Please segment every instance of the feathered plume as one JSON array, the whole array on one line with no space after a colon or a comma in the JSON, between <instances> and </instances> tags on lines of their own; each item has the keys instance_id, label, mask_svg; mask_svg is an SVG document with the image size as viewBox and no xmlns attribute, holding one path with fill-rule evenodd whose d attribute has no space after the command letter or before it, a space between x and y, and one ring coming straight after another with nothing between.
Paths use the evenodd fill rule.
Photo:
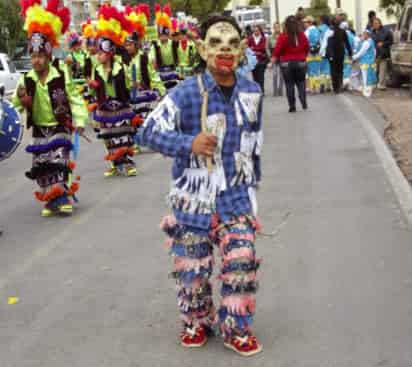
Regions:
<instances>
[{"instance_id":1,"label":"feathered plume","mask_svg":"<svg viewBox=\"0 0 412 367\"><path fill-rule=\"evenodd\" d=\"M147 21L151 20L150 19L151 14L150 11L150 7L149 5L145 3L142 3L138 5L139 12L145 14Z\"/></svg>"},{"instance_id":2,"label":"feathered plume","mask_svg":"<svg viewBox=\"0 0 412 367\"><path fill-rule=\"evenodd\" d=\"M140 39L144 38L146 31L147 24L150 17L150 7L146 4L140 4L134 7L126 6L125 10L126 18L132 25L134 31L138 33Z\"/></svg>"},{"instance_id":3,"label":"feathered plume","mask_svg":"<svg viewBox=\"0 0 412 367\"><path fill-rule=\"evenodd\" d=\"M170 4L169 3L167 4L163 7L163 12L169 16L170 17L172 16L172 12Z\"/></svg>"},{"instance_id":4,"label":"feathered plume","mask_svg":"<svg viewBox=\"0 0 412 367\"><path fill-rule=\"evenodd\" d=\"M114 43L119 46L123 44L126 38L129 33L133 32L133 26L130 21L126 19L125 15L117 10L115 7L105 5L100 8L98 16L97 31L97 37L102 37L110 39Z\"/></svg>"},{"instance_id":5,"label":"feathered plume","mask_svg":"<svg viewBox=\"0 0 412 367\"><path fill-rule=\"evenodd\" d=\"M69 48L72 48L74 45L81 44L82 41L80 35L76 32L74 31L67 34L67 41Z\"/></svg>"},{"instance_id":6,"label":"feathered plume","mask_svg":"<svg viewBox=\"0 0 412 367\"><path fill-rule=\"evenodd\" d=\"M172 14L171 9L169 4L167 4L163 7L163 11L162 9L160 5L161 4L155 4L155 8L156 22L157 26L160 26L166 28L171 28L171 20L170 18Z\"/></svg>"},{"instance_id":7,"label":"feathered plume","mask_svg":"<svg viewBox=\"0 0 412 367\"><path fill-rule=\"evenodd\" d=\"M41 0L20 0L21 12L22 17L25 19L24 30L28 32L28 36L30 39L33 33L40 33L46 36L49 40L53 47L55 47L59 44L58 40L68 29L70 22L70 13L67 7L59 8L59 0L49 0L45 9L41 5Z\"/></svg>"},{"instance_id":8,"label":"feathered plume","mask_svg":"<svg viewBox=\"0 0 412 367\"><path fill-rule=\"evenodd\" d=\"M188 25L186 21L182 19L179 23L179 31L187 31L188 29Z\"/></svg>"},{"instance_id":9,"label":"feathered plume","mask_svg":"<svg viewBox=\"0 0 412 367\"><path fill-rule=\"evenodd\" d=\"M154 7L155 13L156 14L160 12L161 12L161 5L158 3L156 3Z\"/></svg>"},{"instance_id":10,"label":"feathered plume","mask_svg":"<svg viewBox=\"0 0 412 367\"><path fill-rule=\"evenodd\" d=\"M87 38L87 39L96 37L96 32L90 19L89 19L81 25L82 33L83 37Z\"/></svg>"},{"instance_id":11,"label":"feathered plume","mask_svg":"<svg viewBox=\"0 0 412 367\"><path fill-rule=\"evenodd\" d=\"M172 33L176 33L178 30L178 20L175 18L171 18L171 27Z\"/></svg>"}]
</instances>

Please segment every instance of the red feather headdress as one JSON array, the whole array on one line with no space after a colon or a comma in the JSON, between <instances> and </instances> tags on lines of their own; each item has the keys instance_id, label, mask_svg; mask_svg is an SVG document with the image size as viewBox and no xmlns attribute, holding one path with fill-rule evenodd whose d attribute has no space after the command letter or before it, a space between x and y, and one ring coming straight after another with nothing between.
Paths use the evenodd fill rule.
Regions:
<instances>
[{"instance_id":1,"label":"red feather headdress","mask_svg":"<svg viewBox=\"0 0 412 367\"><path fill-rule=\"evenodd\" d=\"M97 37L100 37L109 39L115 44L119 46L123 45L124 42L129 33L133 32L133 26L130 21L126 19L125 15L112 6L105 5L100 8L98 15L97 30Z\"/></svg>"},{"instance_id":2,"label":"red feather headdress","mask_svg":"<svg viewBox=\"0 0 412 367\"><path fill-rule=\"evenodd\" d=\"M41 0L20 0L21 12L22 17L25 19L24 28L28 33L28 37L31 38L34 33L41 33L48 39L53 47L58 46L60 37L67 31L70 23L70 13L68 8L64 7L59 7L59 0L49 0L45 9L41 4Z\"/></svg>"}]
</instances>

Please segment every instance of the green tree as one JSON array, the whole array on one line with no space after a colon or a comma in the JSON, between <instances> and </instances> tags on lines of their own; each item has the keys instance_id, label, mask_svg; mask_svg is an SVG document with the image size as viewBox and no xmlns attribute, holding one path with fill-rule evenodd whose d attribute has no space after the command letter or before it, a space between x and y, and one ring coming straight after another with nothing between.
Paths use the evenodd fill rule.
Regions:
<instances>
[{"instance_id":1,"label":"green tree","mask_svg":"<svg viewBox=\"0 0 412 367\"><path fill-rule=\"evenodd\" d=\"M328 15L331 13L331 9L328 5L328 0L311 0L310 7L305 10L305 13L314 17L315 19L319 19L320 17L324 15Z\"/></svg>"},{"instance_id":2,"label":"green tree","mask_svg":"<svg viewBox=\"0 0 412 367\"><path fill-rule=\"evenodd\" d=\"M25 40L25 34L23 30L23 20L20 15L20 8L18 0L0 0L0 52L4 52L8 54L13 59L17 47L21 42Z\"/></svg>"},{"instance_id":3,"label":"green tree","mask_svg":"<svg viewBox=\"0 0 412 367\"><path fill-rule=\"evenodd\" d=\"M221 13L225 8L230 1L231 0L176 0L164 1L164 0L160 3L164 4L168 2L170 3L173 11L175 13L178 11L182 11L189 15L193 16L197 18L201 21L213 14Z\"/></svg>"},{"instance_id":4,"label":"green tree","mask_svg":"<svg viewBox=\"0 0 412 367\"><path fill-rule=\"evenodd\" d=\"M380 8L386 10L387 15L390 16L394 16L399 17L402 9L405 4L405 0L380 0Z\"/></svg>"},{"instance_id":5,"label":"green tree","mask_svg":"<svg viewBox=\"0 0 412 367\"><path fill-rule=\"evenodd\" d=\"M249 3L249 5L254 6L258 6L262 5L263 1L264 0L250 0Z\"/></svg>"},{"instance_id":6,"label":"green tree","mask_svg":"<svg viewBox=\"0 0 412 367\"><path fill-rule=\"evenodd\" d=\"M194 16L200 20L207 18L211 14L221 13L225 8L230 1L231 0L149 0L144 2L149 4L153 16L154 3L159 3L163 5L167 3L170 3L173 13L180 11L184 12L188 15ZM142 0L128 0L127 3L131 5L135 5L142 2ZM262 0L251 0L254 1L262 2Z\"/></svg>"}]
</instances>

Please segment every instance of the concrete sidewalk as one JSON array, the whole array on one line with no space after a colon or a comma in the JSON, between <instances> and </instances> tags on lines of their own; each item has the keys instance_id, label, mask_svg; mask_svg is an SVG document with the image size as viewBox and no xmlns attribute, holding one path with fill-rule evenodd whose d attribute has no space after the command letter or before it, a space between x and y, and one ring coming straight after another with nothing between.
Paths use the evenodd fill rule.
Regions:
<instances>
[{"instance_id":1,"label":"concrete sidewalk","mask_svg":"<svg viewBox=\"0 0 412 367\"><path fill-rule=\"evenodd\" d=\"M309 111L288 114L285 98L265 98L264 180L260 192L260 218L267 236L262 236L257 245L259 257L263 258L255 331L264 346L264 352L252 359L243 359L224 349L219 338L213 339L201 350L185 350L178 345L179 326L173 281L167 278L172 264L162 246L164 239L158 228L160 217L166 213L164 199L168 186L171 162L156 155L144 155L138 160L143 173L135 179L103 179L103 150L99 143L82 146L79 168L82 179L79 208L75 216L64 220L38 218L38 207L32 198L33 185L25 180L23 173L30 161L20 151L7 164L13 172L6 181L0 181L2 203L1 216L7 230L0 239L0 367L198 367L215 366L320 367L408 367L412 365L412 232L407 229L391 186L387 182L383 168L357 117L339 97L325 95L309 98ZM21 299L17 305L7 306L8 296L16 296ZM368 114L369 107L365 105L362 113Z\"/></svg>"}]
</instances>

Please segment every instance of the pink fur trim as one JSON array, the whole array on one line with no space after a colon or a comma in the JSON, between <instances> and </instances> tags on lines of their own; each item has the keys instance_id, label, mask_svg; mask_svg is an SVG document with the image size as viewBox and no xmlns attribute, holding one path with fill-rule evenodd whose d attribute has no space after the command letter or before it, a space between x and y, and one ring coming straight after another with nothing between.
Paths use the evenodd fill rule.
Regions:
<instances>
[{"instance_id":1,"label":"pink fur trim","mask_svg":"<svg viewBox=\"0 0 412 367\"><path fill-rule=\"evenodd\" d=\"M254 254L251 248L235 248L227 254L228 255L223 256L223 264L225 265L231 261L242 258L246 258L252 261L254 260Z\"/></svg>"},{"instance_id":2,"label":"pink fur trim","mask_svg":"<svg viewBox=\"0 0 412 367\"><path fill-rule=\"evenodd\" d=\"M174 238L169 238L165 241L164 246L166 250L170 250L173 245L174 240L172 239Z\"/></svg>"},{"instance_id":3,"label":"pink fur trim","mask_svg":"<svg viewBox=\"0 0 412 367\"><path fill-rule=\"evenodd\" d=\"M227 307L229 313L235 315L246 316L251 313L254 313L256 309L256 300L254 296L248 295L231 295L222 299L221 304L223 307Z\"/></svg>"},{"instance_id":4,"label":"pink fur trim","mask_svg":"<svg viewBox=\"0 0 412 367\"><path fill-rule=\"evenodd\" d=\"M168 215L164 217L163 217L160 224L160 228L163 230L167 229L168 228L172 228L176 226L177 225L177 221L174 215Z\"/></svg>"},{"instance_id":5,"label":"pink fur trim","mask_svg":"<svg viewBox=\"0 0 412 367\"><path fill-rule=\"evenodd\" d=\"M245 273L241 275L235 274L236 273L231 273L221 274L219 277L220 280L230 284L238 284L242 282L249 282L256 281L257 277L256 272L252 272L248 273Z\"/></svg>"},{"instance_id":6,"label":"pink fur trim","mask_svg":"<svg viewBox=\"0 0 412 367\"><path fill-rule=\"evenodd\" d=\"M223 251L225 246L229 244L231 240L245 240L253 242L255 241L255 235L252 233L241 233L243 234L235 233L227 233L226 235L219 240L219 244L221 251Z\"/></svg>"},{"instance_id":7,"label":"pink fur trim","mask_svg":"<svg viewBox=\"0 0 412 367\"><path fill-rule=\"evenodd\" d=\"M186 271L195 270L196 273L199 273L201 268L206 268L210 267L213 263L213 256L207 256L207 257L200 259L192 259L183 257L179 257L175 259L175 270L178 271Z\"/></svg>"}]
</instances>

